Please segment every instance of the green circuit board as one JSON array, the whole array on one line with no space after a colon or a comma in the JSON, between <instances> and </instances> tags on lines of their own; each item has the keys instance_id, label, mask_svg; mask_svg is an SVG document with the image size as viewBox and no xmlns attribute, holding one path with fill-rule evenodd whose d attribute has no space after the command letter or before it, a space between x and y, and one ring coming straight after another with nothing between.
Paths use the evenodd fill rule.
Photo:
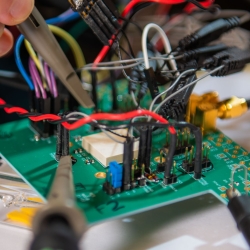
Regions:
<instances>
[{"instance_id":1,"label":"green circuit board","mask_svg":"<svg viewBox=\"0 0 250 250\"><path fill-rule=\"evenodd\" d=\"M163 173L156 174L160 180L158 183L147 181L147 185L143 187L138 187L132 190L113 195L108 195L101 189L105 179L96 178L96 173L106 173L106 168L84 150L80 153L74 150L81 148L81 137L91 133L97 133L91 130L90 126L87 125L74 131L70 131L70 140L71 144L70 151L71 155L77 159L77 163L73 167L73 172L77 204L84 213L89 224L97 223L105 220L138 212L160 206L206 192L211 192L221 199L225 204L227 201L225 190L231 186L231 171L240 165L249 166L250 160L249 153L218 130L203 137L203 141L210 146L210 151L209 158L214 166L203 172L201 179L195 180L192 173L188 174L181 169L181 165L184 155L175 156L175 160L177 164L176 173L178 179L176 183L166 186L162 183ZM45 198L50 188L56 170L57 164L55 160L55 151L56 139L53 135L51 138L36 140L34 136L35 134L31 128L28 119L23 120L0 125L0 152L2 157L22 176L24 180L34 188L41 196ZM153 143L151 163L151 169L155 171L157 163L154 159L159 156L159 149L166 143L165 133L153 136ZM234 182L236 188L243 193L245 192L245 185L248 185L244 178L244 168L239 168L235 175Z\"/></svg>"}]
</instances>

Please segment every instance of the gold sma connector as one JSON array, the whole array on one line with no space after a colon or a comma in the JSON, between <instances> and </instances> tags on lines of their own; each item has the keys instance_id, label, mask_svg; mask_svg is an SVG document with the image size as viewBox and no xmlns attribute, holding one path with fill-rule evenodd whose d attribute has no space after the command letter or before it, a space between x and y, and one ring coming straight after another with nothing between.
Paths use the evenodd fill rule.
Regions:
<instances>
[{"instance_id":1,"label":"gold sma connector","mask_svg":"<svg viewBox=\"0 0 250 250\"><path fill-rule=\"evenodd\" d=\"M207 132L212 131L216 129L216 118L224 119L228 119L237 117L243 115L248 109L248 107L245 98L239 98L234 96L230 98L223 101L219 101L219 97L218 93L214 91L204 94L200 96L195 94L192 94L189 101L186 114L186 121L191 123L201 128L203 134Z\"/></svg>"}]
</instances>

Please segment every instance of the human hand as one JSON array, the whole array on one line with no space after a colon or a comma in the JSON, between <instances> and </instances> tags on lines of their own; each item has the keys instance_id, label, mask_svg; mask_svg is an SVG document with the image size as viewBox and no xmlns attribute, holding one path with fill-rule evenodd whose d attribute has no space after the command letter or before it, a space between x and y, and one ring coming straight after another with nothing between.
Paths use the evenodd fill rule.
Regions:
<instances>
[{"instance_id":1,"label":"human hand","mask_svg":"<svg viewBox=\"0 0 250 250\"><path fill-rule=\"evenodd\" d=\"M4 28L4 25L8 25L10 26L19 24L27 18L31 12L34 6L34 0L0 0L0 57L4 55L9 52L13 45L13 38L12 34L8 30Z\"/></svg>"}]
</instances>

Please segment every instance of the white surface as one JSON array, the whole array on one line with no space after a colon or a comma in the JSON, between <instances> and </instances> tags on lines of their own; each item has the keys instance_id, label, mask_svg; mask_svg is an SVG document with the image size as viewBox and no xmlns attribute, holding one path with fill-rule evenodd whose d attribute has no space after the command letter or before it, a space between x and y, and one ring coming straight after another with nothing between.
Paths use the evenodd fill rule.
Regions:
<instances>
[{"instance_id":1,"label":"white surface","mask_svg":"<svg viewBox=\"0 0 250 250\"><path fill-rule=\"evenodd\" d=\"M92 135L82 137L82 147L89 153L96 158L99 162L105 166L108 166L111 161L116 161L120 164L123 160L123 144L114 141L110 138L106 136L107 135L103 132L95 134ZM139 141L134 142L134 157L137 158L138 156ZM119 129L114 131L117 133L126 136L127 134L127 129ZM116 135L111 135L116 139L121 141L125 141L125 138L122 138Z\"/></svg>"},{"instance_id":2,"label":"white surface","mask_svg":"<svg viewBox=\"0 0 250 250\"><path fill-rule=\"evenodd\" d=\"M236 226L229 213L226 207L215 199L206 199L200 197L193 201L178 203L132 216L128 219L124 220L121 219L100 224L93 227L88 230L82 243L84 250L138 250L142 249L159 250L167 250L165 249L177 250L181 249L190 250L194 249L201 250L211 249L230 250L248 249L243 237L237 231ZM200 94L210 91L217 90L222 100L233 95L250 98L250 73L244 72L229 77L217 78L209 78L204 80L197 84L194 92ZM250 112L242 117L227 121L222 121L218 120L218 126L221 130L238 143L250 151ZM30 232L26 230L7 226L0 224L0 249L9 250L26 250L31 236ZM0 214L2 209L0 206Z\"/></svg>"}]
</instances>

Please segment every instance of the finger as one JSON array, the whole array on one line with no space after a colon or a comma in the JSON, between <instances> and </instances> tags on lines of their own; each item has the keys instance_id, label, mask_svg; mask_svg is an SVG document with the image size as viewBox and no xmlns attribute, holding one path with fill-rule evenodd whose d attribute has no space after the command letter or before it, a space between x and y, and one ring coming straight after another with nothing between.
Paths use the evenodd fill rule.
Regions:
<instances>
[{"instance_id":1,"label":"finger","mask_svg":"<svg viewBox=\"0 0 250 250\"><path fill-rule=\"evenodd\" d=\"M4 26L1 22L0 25L0 38L3 33L4 29Z\"/></svg>"},{"instance_id":2,"label":"finger","mask_svg":"<svg viewBox=\"0 0 250 250\"><path fill-rule=\"evenodd\" d=\"M8 53L11 49L13 45L13 37L11 33L11 32L6 29L4 29L4 30L1 37L0 38L0 57L1 57Z\"/></svg>"},{"instance_id":3,"label":"finger","mask_svg":"<svg viewBox=\"0 0 250 250\"><path fill-rule=\"evenodd\" d=\"M5 24L8 25L15 25L23 21L28 17L32 10L34 6L34 0L0 0L0 22Z\"/></svg>"}]
</instances>

